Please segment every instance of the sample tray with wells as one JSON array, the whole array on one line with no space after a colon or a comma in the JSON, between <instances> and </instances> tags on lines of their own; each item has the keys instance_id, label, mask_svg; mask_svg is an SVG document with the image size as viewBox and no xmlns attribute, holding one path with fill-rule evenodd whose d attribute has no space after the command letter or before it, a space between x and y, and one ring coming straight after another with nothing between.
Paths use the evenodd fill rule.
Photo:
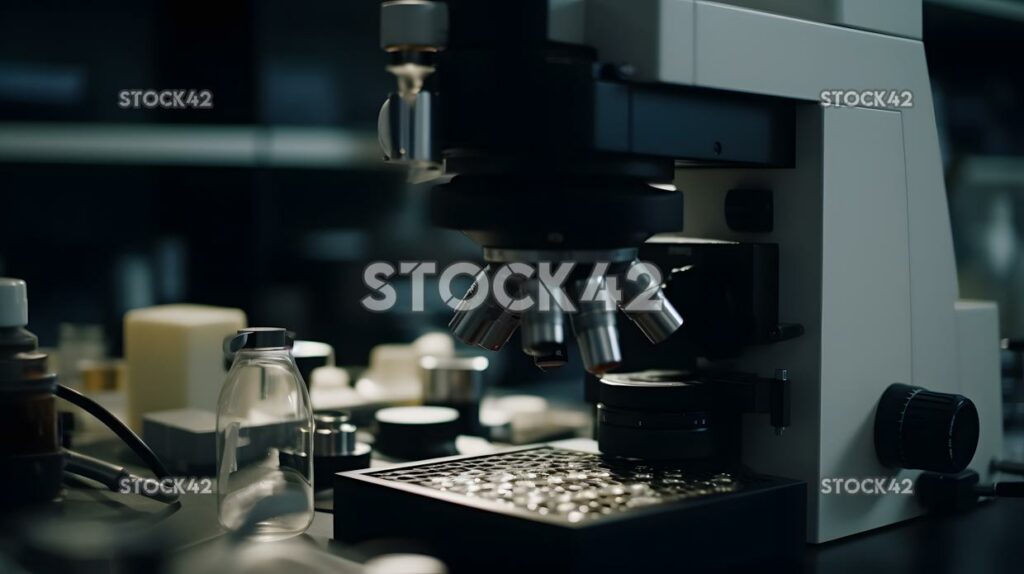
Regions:
<instances>
[{"instance_id":1,"label":"sample tray with wells","mask_svg":"<svg viewBox=\"0 0 1024 574\"><path fill-rule=\"evenodd\" d=\"M799 562L805 535L805 485L798 481L747 474L737 470L624 461L554 443L481 456L460 456L338 474L334 490L334 538L354 544L376 539L409 539L442 559L456 572L512 572L527 568L571 572L600 572L622 568L655 567L683 557L688 568L734 568L753 563L786 564Z\"/></svg>"},{"instance_id":2,"label":"sample tray with wells","mask_svg":"<svg viewBox=\"0 0 1024 574\"><path fill-rule=\"evenodd\" d=\"M611 461L596 454L550 447L532 449L473 458L459 459L371 473L373 477L408 485L416 485L481 501L491 501L504 508L524 510L534 515L572 523L596 519L654 505L736 491L742 486L731 472L698 471L663 465L635 464Z\"/></svg>"}]
</instances>

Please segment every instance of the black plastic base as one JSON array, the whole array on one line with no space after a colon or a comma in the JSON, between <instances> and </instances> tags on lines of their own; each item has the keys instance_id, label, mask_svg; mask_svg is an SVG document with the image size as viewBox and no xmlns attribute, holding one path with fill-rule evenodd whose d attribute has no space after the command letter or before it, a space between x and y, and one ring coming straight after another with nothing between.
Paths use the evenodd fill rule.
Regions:
<instances>
[{"instance_id":1,"label":"black plastic base","mask_svg":"<svg viewBox=\"0 0 1024 574\"><path fill-rule=\"evenodd\" d=\"M757 476L743 476L739 490L625 509L619 513L576 522L540 516L506 504L418 485L441 471L446 463L469 461L469 467L487 468L489 456L479 457L455 457L337 475L335 483L334 538L347 543L359 543L377 539L414 540L423 550L442 559L454 574L473 572L601 572L734 571L745 568L795 570L799 568L805 541L805 483L790 480ZM407 478L395 478L395 469L402 470Z\"/></svg>"}]
</instances>

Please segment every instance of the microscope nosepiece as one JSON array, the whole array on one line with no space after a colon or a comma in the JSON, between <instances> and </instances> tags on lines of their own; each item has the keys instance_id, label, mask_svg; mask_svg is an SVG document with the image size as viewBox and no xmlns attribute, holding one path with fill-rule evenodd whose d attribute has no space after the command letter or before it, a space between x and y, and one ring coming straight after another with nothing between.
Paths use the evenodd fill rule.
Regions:
<instances>
[{"instance_id":1,"label":"microscope nosepiece","mask_svg":"<svg viewBox=\"0 0 1024 574\"><path fill-rule=\"evenodd\" d=\"M489 350L500 350L517 329L521 328L521 348L543 371L561 367L568 361L567 330L570 323L586 370L599 375L617 369L623 362L616 312L621 309L637 326L651 343L663 342L683 326L683 319L662 289L660 272L639 261L609 257L616 265L607 276L597 266L589 276L575 275L564 288L547 285L538 277L521 273L509 276L514 282L507 287L506 295L520 306L499 303L494 297L482 297L481 291L487 291L491 280L499 280L504 271L494 266L494 262L531 260L531 252L521 259L496 259L480 273L460 303L449 325L456 337L464 343Z\"/></svg>"}]
</instances>

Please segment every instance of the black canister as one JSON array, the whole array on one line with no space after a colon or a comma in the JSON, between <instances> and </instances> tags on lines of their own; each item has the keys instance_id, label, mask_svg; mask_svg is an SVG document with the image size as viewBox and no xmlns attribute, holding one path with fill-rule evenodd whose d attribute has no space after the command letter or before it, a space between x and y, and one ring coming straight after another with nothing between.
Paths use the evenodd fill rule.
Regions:
<instances>
[{"instance_id":1,"label":"black canister","mask_svg":"<svg viewBox=\"0 0 1024 574\"><path fill-rule=\"evenodd\" d=\"M375 447L378 452L397 459L410 460L417 460L447 456L457 454L455 443L459 430L459 413L454 408L435 406L416 406L414 407L396 407L381 409L375 415L377 429Z\"/></svg>"}]
</instances>

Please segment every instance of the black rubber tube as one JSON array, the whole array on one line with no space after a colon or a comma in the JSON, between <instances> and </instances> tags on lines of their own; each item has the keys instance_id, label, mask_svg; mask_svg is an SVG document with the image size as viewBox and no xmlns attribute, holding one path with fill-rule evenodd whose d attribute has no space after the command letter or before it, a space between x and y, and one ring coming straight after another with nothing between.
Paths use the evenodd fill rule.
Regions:
<instances>
[{"instance_id":1,"label":"black rubber tube","mask_svg":"<svg viewBox=\"0 0 1024 574\"><path fill-rule=\"evenodd\" d=\"M136 434L119 419L93 400L78 392L63 385L57 385L57 396L81 408L99 420L120 438L135 454L139 456L148 467L160 479L171 476L157 455L144 443L140 437Z\"/></svg>"}]
</instances>

